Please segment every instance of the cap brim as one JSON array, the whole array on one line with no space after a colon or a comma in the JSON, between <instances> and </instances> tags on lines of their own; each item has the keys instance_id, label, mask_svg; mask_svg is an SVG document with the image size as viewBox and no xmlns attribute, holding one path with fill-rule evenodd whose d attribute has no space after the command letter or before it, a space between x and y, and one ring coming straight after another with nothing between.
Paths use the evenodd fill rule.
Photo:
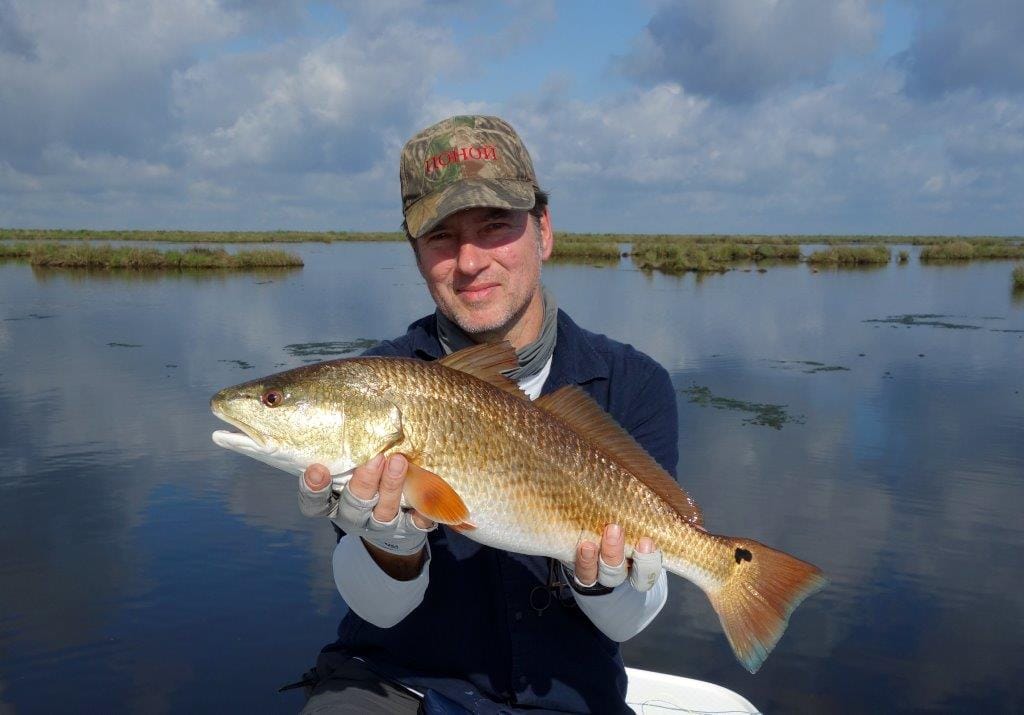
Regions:
<instances>
[{"instance_id":1,"label":"cap brim","mask_svg":"<svg viewBox=\"0 0 1024 715\"><path fill-rule=\"evenodd\" d=\"M405 214L406 223L410 235L416 238L431 230L451 214L465 209L482 207L527 210L533 208L535 201L535 190L532 182L497 179L467 179L455 183L441 190L424 197L408 208Z\"/></svg>"}]
</instances>

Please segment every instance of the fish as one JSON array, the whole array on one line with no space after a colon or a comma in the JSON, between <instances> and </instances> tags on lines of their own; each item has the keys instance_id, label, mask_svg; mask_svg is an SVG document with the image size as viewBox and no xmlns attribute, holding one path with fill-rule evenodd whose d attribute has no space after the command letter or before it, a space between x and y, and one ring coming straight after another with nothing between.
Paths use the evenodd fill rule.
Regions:
<instances>
[{"instance_id":1,"label":"fish","mask_svg":"<svg viewBox=\"0 0 1024 715\"><path fill-rule=\"evenodd\" d=\"M752 674L758 670L781 637L796 606L826 586L829 580L813 565L751 539L710 533L704 528L702 512L690 495L607 413L577 386L565 386L532 402L504 372L519 365L508 341L468 347L434 362L395 357L346 358L307 365L223 389L211 399L212 414L241 431L214 431L214 443L297 475L313 463L326 465L337 490L344 488L354 468L379 454L403 453L409 461L402 503L482 544L500 549L572 562L582 539L598 542L605 525L615 522L624 530L627 559L640 537L651 537L662 553L664 568L703 589L716 613L735 656Z\"/></svg>"}]
</instances>

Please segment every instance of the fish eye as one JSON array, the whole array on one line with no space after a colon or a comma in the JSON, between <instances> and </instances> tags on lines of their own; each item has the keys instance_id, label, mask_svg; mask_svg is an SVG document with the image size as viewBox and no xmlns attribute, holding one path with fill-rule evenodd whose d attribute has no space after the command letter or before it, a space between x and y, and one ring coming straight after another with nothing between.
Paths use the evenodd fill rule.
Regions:
<instances>
[{"instance_id":1,"label":"fish eye","mask_svg":"<svg viewBox=\"0 0 1024 715\"><path fill-rule=\"evenodd\" d=\"M279 406L284 400L284 395L281 390L274 388L270 388L263 393L261 397L261 401L265 406L273 408Z\"/></svg>"}]
</instances>

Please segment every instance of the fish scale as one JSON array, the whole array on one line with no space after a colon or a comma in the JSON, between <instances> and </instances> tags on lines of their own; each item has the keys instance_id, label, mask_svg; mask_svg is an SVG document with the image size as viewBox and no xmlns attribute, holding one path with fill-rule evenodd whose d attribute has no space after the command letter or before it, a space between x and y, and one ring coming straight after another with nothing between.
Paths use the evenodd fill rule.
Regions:
<instances>
[{"instance_id":1,"label":"fish scale","mask_svg":"<svg viewBox=\"0 0 1024 715\"><path fill-rule=\"evenodd\" d=\"M607 523L619 524L624 529L627 558L640 537L650 537L662 552L665 568L699 586L710 599L736 656L752 673L758 669L781 636L796 605L828 583L817 567L749 539L705 532L700 511L676 483L617 423L576 387L565 387L532 403L502 371L518 364L508 342L467 348L435 362L379 357L342 359L298 368L222 390L210 403L215 414L245 433L214 433L216 443L298 474L312 463L327 464L333 475L343 474L381 452L405 454L411 462L404 489L407 501L425 516L443 522L486 546L572 561L580 539L598 540Z\"/></svg>"},{"instance_id":2,"label":"fish scale","mask_svg":"<svg viewBox=\"0 0 1024 715\"><path fill-rule=\"evenodd\" d=\"M581 538L597 539L607 523L620 523L626 534L627 556L631 555L633 540L647 535L664 544L676 543L680 529L693 529L638 481L571 431L534 409L526 409L521 400L453 370L441 371L418 362L400 371L387 362L379 377L380 391L398 406L409 431L404 439L387 450L387 454L415 452L420 444L444 446L420 453L416 461L430 471L444 476L468 506L472 520L487 525L472 536L485 545L571 561ZM465 413L454 431L447 410L439 395L455 399ZM452 444L463 445L462 449L444 449ZM369 371L379 362L369 361ZM484 480L479 475L497 477Z\"/></svg>"}]
</instances>

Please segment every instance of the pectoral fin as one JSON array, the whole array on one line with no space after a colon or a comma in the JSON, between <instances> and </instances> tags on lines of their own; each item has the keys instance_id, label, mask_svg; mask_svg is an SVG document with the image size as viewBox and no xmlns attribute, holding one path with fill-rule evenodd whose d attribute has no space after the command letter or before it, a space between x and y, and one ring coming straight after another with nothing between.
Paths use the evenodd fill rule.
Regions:
<instances>
[{"instance_id":1,"label":"pectoral fin","mask_svg":"<svg viewBox=\"0 0 1024 715\"><path fill-rule=\"evenodd\" d=\"M441 477L409 461L405 479L404 493L411 506L424 516L434 521L449 525L466 525L472 528L472 524L468 522L469 510L457 492Z\"/></svg>"}]
</instances>

